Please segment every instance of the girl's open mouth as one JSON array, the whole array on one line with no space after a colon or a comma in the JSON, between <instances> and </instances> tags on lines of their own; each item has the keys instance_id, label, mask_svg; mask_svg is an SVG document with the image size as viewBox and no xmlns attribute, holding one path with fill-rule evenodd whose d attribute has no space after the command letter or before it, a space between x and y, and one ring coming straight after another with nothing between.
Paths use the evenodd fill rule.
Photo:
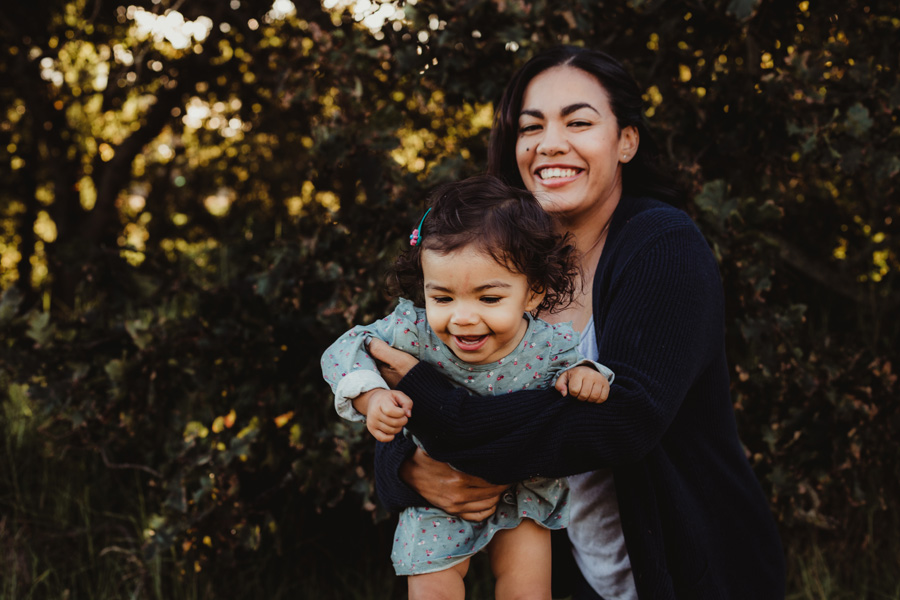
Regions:
<instances>
[{"instance_id":1,"label":"girl's open mouth","mask_svg":"<svg viewBox=\"0 0 900 600\"><path fill-rule=\"evenodd\" d=\"M455 344L459 350L466 352L475 352L482 348L488 339L488 335L480 335L478 336L453 336Z\"/></svg>"}]
</instances>

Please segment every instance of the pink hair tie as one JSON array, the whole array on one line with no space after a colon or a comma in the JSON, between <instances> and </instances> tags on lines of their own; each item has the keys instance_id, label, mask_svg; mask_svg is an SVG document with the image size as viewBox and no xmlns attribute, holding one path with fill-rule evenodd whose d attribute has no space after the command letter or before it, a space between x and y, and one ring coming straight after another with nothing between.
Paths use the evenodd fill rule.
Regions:
<instances>
[{"instance_id":1,"label":"pink hair tie","mask_svg":"<svg viewBox=\"0 0 900 600\"><path fill-rule=\"evenodd\" d=\"M409 237L411 246L418 246L421 241L421 236L420 232L422 228L424 221L431 209L430 207L425 213L422 218L417 228L414 229Z\"/></svg>"}]
</instances>

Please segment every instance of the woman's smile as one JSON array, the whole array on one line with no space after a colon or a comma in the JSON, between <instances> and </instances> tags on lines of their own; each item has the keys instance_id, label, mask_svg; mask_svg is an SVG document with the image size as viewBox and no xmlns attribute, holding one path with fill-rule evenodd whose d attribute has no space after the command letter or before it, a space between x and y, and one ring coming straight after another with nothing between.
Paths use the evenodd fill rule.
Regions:
<instances>
[{"instance_id":1,"label":"woman's smile","mask_svg":"<svg viewBox=\"0 0 900 600\"><path fill-rule=\"evenodd\" d=\"M568 166L560 166L548 165L538 167L535 171L535 173L545 187L556 187L564 185L574 180L584 172L584 169Z\"/></svg>"},{"instance_id":2,"label":"woman's smile","mask_svg":"<svg viewBox=\"0 0 900 600\"><path fill-rule=\"evenodd\" d=\"M638 133L632 126L620 130L606 91L594 76L574 67L563 66L549 69L536 76L529 84L523 97L516 148L516 159L525 187L536 193L549 192L539 199L548 211L555 213L567 221L577 218L584 220L600 211L611 213L621 194L622 184L621 162L627 162L637 149Z\"/></svg>"}]
</instances>

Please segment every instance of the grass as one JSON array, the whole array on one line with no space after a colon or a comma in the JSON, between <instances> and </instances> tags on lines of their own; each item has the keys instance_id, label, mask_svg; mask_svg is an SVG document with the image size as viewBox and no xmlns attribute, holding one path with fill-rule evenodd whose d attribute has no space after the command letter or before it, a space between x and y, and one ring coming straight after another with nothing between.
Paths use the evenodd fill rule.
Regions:
<instances>
[{"instance_id":1,"label":"grass","mask_svg":"<svg viewBox=\"0 0 900 600\"><path fill-rule=\"evenodd\" d=\"M167 555L147 555L142 533L149 522L143 493L146 475L130 471L110 471L94 456L67 454L51 457L47 447L34 443L14 443L7 437L5 454L0 460L0 600L62 599L67 600L161 600L238 599L395 600L406 598L405 582L393 574L388 558L393 523L372 524L370 516L359 510L353 498L335 509L296 516L297 507L286 506L278 524L283 532L278 544L263 545L258 552L231 552L207 561L198 572L172 549ZM819 545L814 538L785 540L789 549L789 600L900 600L900 576L898 539L875 552L849 549L834 540ZM493 598L492 579L485 555L475 556L467 582L469 599Z\"/></svg>"},{"instance_id":2,"label":"grass","mask_svg":"<svg viewBox=\"0 0 900 600\"><path fill-rule=\"evenodd\" d=\"M859 555L847 559L860 566L855 576L840 576L835 564L829 561L818 546L811 546L802 549L789 558L788 576L789 580L787 600L900 600L900 572L893 575L885 572L880 579L872 580L868 575L869 570L864 563L870 561L871 557ZM893 558L896 564L896 554Z\"/></svg>"}]
</instances>

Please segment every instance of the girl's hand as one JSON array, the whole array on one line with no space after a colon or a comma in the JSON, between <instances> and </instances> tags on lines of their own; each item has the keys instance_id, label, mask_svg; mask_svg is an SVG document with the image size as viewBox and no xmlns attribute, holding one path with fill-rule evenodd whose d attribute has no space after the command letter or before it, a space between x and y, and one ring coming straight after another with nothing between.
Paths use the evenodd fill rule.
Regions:
<instances>
[{"instance_id":1,"label":"girl's hand","mask_svg":"<svg viewBox=\"0 0 900 600\"><path fill-rule=\"evenodd\" d=\"M578 400L596 403L601 403L607 400L610 392L610 384L606 377L593 368L585 366L577 366L563 372L558 378L554 387L564 396L571 396Z\"/></svg>"},{"instance_id":2,"label":"girl's hand","mask_svg":"<svg viewBox=\"0 0 900 600\"><path fill-rule=\"evenodd\" d=\"M401 432L411 415L412 401L406 394L393 390L376 389L368 400L366 416L367 429L379 442L389 442L393 440L395 435Z\"/></svg>"},{"instance_id":3,"label":"girl's hand","mask_svg":"<svg viewBox=\"0 0 900 600\"><path fill-rule=\"evenodd\" d=\"M378 339L372 338L368 344L368 351L378 364L379 371L382 377L389 386L395 387L399 382L411 369L417 365L419 361L408 353L393 348L388 344Z\"/></svg>"},{"instance_id":4,"label":"girl's hand","mask_svg":"<svg viewBox=\"0 0 900 600\"><path fill-rule=\"evenodd\" d=\"M492 484L480 478L457 471L447 464L433 459L421 447L400 466L400 477L405 483L414 489L432 505L460 518L471 521L481 521L493 514L502 495L510 486Z\"/></svg>"}]
</instances>

